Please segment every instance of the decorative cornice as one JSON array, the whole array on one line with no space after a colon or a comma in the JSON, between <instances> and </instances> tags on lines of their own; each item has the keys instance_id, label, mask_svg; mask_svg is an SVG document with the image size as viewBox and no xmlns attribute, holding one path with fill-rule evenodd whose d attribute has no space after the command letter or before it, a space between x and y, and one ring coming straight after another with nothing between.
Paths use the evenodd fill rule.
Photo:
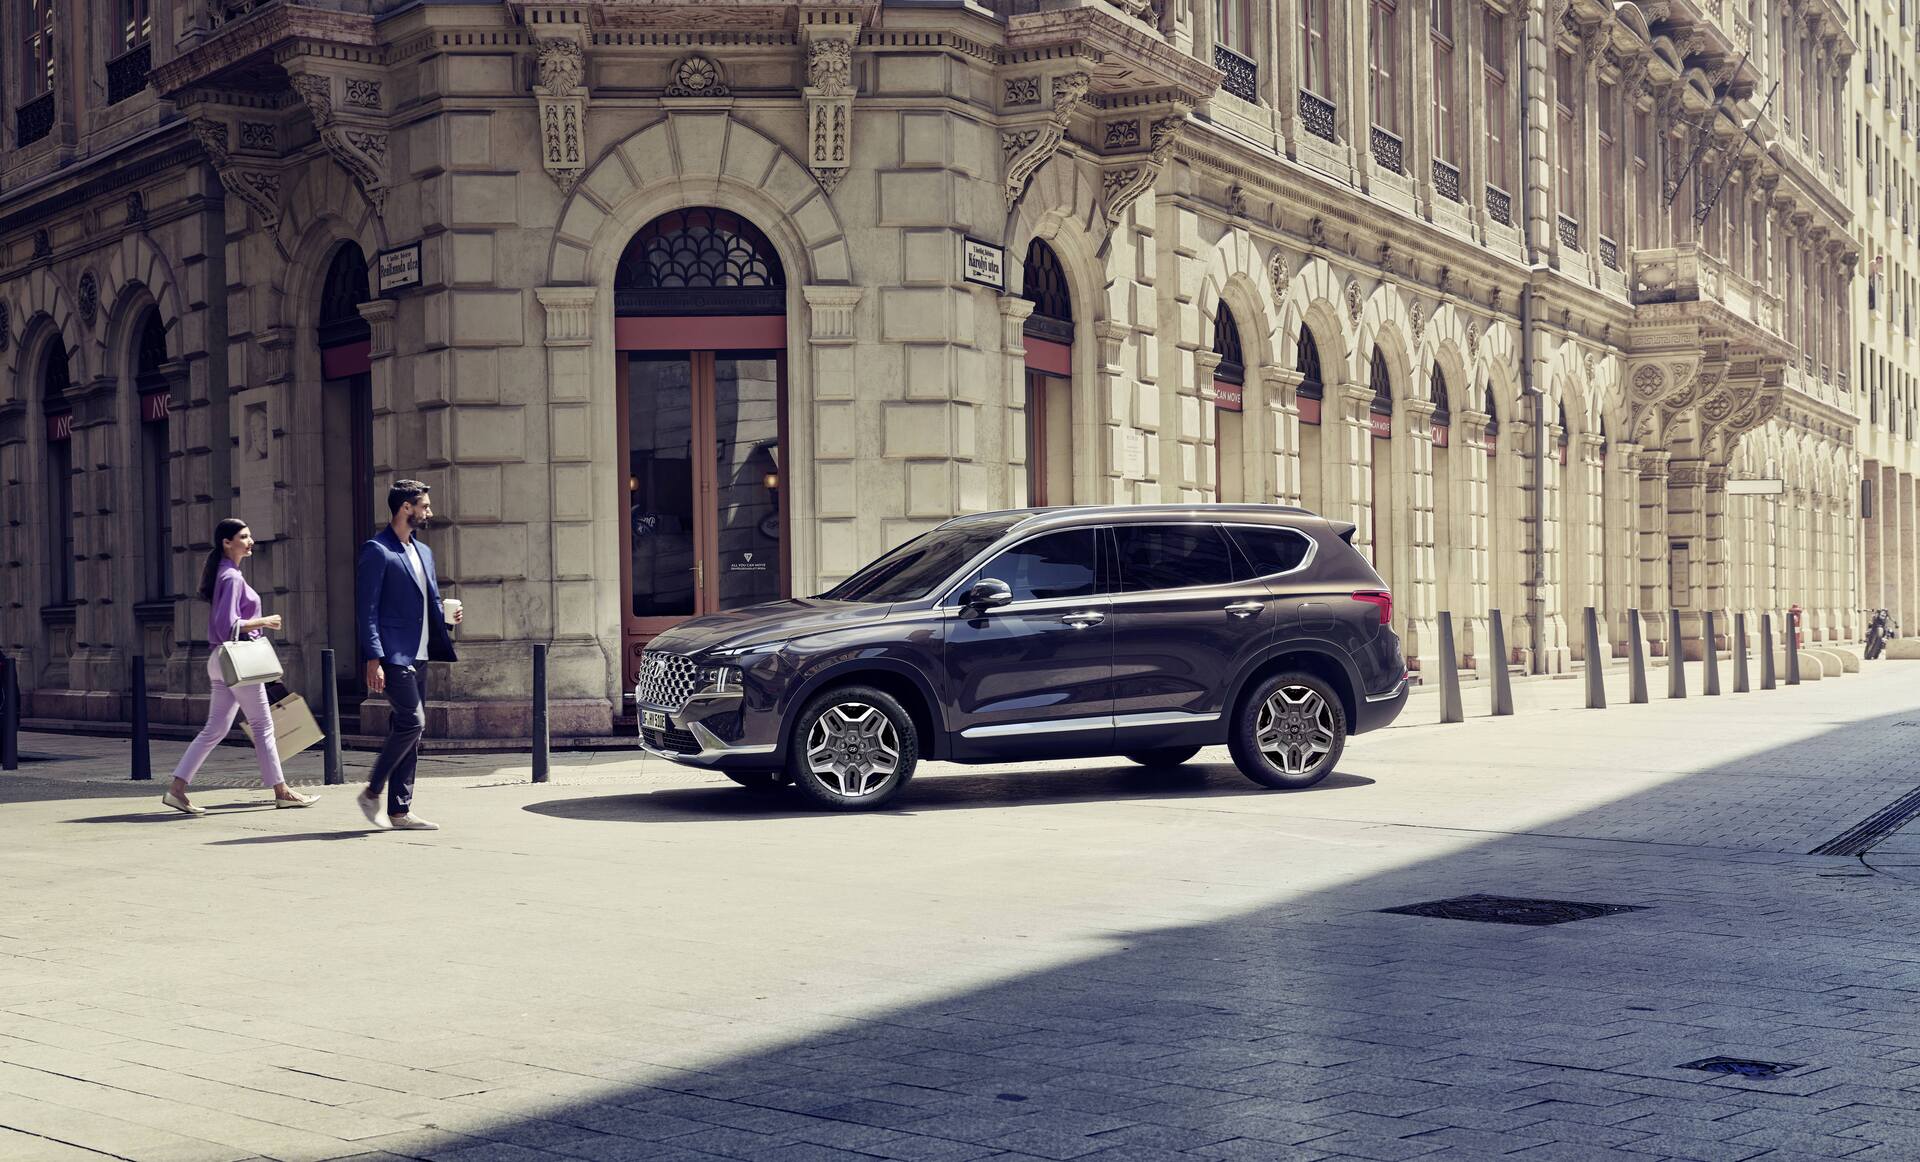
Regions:
<instances>
[{"instance_id":1,"label":"decorative cornice","mask_svg":"<svg viewBox=\"0 0 1920 1162\"><path fill-rule=\"evenodd\" d=\"M1010 213L1025 191L1032 176L1055 152L1065 138L1069 122L1076 109L1086 98L1091 86L1091 76L1088 72L1076 71L1053 78L1052 107L1046 122L1035 128L1002 133L1003 152L1008 155L1006 183L1004 192L1006 208Z\"/></svg>"}]
</instances>

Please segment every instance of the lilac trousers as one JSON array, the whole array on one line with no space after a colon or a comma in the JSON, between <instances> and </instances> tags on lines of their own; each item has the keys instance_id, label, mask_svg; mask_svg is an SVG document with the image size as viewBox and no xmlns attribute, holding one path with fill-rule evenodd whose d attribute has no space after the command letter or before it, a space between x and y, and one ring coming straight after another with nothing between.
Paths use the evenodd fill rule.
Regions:
<instances>
[{"instance_id":1,"label":"lilac trousers","mask_svg":"<svg viewBox=\"0 0 1920 1162\"><path fill-rule=\"evenodd\" d=\"M254 733L254 743L263 786L272 787L285 781L278 755L266 686L258 683L230 690L221 679L218 656L209 657L208 670L212 687L208 721L186 750L175 769L173 777L189 784L212 752L228 735L239 712L244 711Z\"/></svg>"}]
</instances>

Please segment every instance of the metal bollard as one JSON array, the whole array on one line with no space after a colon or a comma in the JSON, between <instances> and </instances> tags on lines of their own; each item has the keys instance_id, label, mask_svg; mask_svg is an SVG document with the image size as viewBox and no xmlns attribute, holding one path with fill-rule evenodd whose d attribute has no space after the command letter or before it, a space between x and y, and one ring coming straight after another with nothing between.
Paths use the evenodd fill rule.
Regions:
<instances>
[{"instance_id":1,"label":"metal bollard","mask_svg":"<svg viewBox=\"0 0 1920 1162\"><path fill-rule=\"evenodd\" d=\"M1734 671L1733 692L1738 693L1750 692L1745 613L1734 613L1733 618L1733 636L1732 647Z\"/></svg>"},{"instance_id":2,"label":"metal bollard","mask_svg":"<svg viewBox=\"0 0 1920 1162\"><path fill-rule=\"evenodd\" d=\"M1681 632L1680 611L1670 608L1667 646L1669 662L1668 698L1673 699L1683 699L1687 697L1684 663L1684 649Z\"/></svg>"},{"instance_id":3,"label":"metal bollard","mask_svg":"<svg viewBox=\"0 0 1920 1162\"><path fill-rule=\"evenodd\" d=\"M1589 709L1606 709L1605 678L1605 661L1602 656L1597 614L1595 607L1586 607L1584 614L1586 705Z\"/></svg>"},{"instance_id":4,"label":"metal bollard","mask_svg":"<svg viewBox=\"0 0 1920 1162\"><path fill-rule=\"evenodd\" d=\"M1630 640L1629 662L1630 704L1646 704L1649 700L1646 666L1646 652L1641 615L1637 608L1628 610L1628 629Z\"/></svg>"},{"instance_id":5,"label":"metal bollard","mask_svg":"<svg viewBox=\"0 0 1920 1162\"><path fill-rule=\"evenodd\" d=\"M10 655L0 660L0 770L13 771L18 769L19 756L18 747L18 684L17 663Z\"/></svg>"},{"instance_id":6,"label":"metal bollard","mask_svg":"<svg viewBox=\"0 0 1920 1162\"><path fill-rule=\"evenodd\" d=\"M323 757L323 785L340 785L344 783L340 729L339 693L335 650L325 647L321 652L322 686L322 728L325 734Z\"/></svg>"},{"instance_id":7,"label":"metal bollard","mask_svg":"<svg viewBox=\"0 0 1920 1162\"><path fill-rule=\"evenodd\" d=\"M144 656L134 656L131 661L132 675L132 736L131 781L150 781L152 777L147 709L147 695Z\"/></svg>"},{"instance_id":8,"label":"metal bollard","mask_svg":"<svg viewBox=\"0 0 1920 1162\"><path fill-rule=\"evenodd\" d=\"M1802 684L1798 657L1799 649L1799 608L1796 606L1789 610L1787 619L1784 684L1790 686Z\"/></svg>"},{"instance_id":9,"label":"metal bollard","mask_svg":"<svg viewBox=\"0 0 1920 1162\"><path fill-rule=\"evenodd\" d=\"M535 784L549 782L550 756L547 677L547 644L537 642L533 647L533 714L532 735L533 757L532 780Z\"/></svg>"},{"instance_id":10,"label":"metal bollard","mask_svg":"<svg viewBox=\"0 0 1920 1162\"><path fill-rule=\"evenodd\" d=\"M1704 658L1703 694L1709 696L1717 696L1721 694L1718 663L1715 617L1711 610L1703 613L1703 639Z\"/></svg>"},{"instance_id":11,"label":"metal bollard","mask_svg":"<svg viewBox=\"0 0 1920 1162\"><path fill-rule=\"evenodd\" d=\"M1770 613L1762 613L1760 628L1760 660L1761 680L1760 689L1771 690L1775 689L1775 669L1772 651L1772 630Z\"/></svg>"},{"instance_id":12,"label":"metal bollard","mask_svg":"<svg viewBox=\"0 0 1920 1162\"><path fill-rule=\"evenodd\" d=\"M1501 610L1489 610L1490 643L1493 662L1491 712L1492 716L1506 716L1514 713L1507 651Z\"/></svg>"},{"instance_id":13,"label":"metal bollard","mask_svg":"<svg viewBox=\"0 0 1920 1162\"><path fill-rule=\"evenodd\" d=\"M1440 672L1441 712L1439 722L1444 723L1458 723L1464 721L1456 648L1450 611L1440 611L1438 615L1438 641Z\"/></svg>"}]
</instances>

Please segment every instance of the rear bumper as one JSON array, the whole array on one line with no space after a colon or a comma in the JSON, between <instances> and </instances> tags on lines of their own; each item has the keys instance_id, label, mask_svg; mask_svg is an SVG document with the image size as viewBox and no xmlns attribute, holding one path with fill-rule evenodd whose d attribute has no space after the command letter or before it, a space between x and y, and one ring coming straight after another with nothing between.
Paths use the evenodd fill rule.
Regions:
<instances>
[{"instance_id":1,"label":"rear bumper","mask_svg":"<svg viewBox=\"0 0 1920 1162\"><path fill-rule=\"evenodd\" d=\"M1357 735L1389 726L1396 720L1404 708L1408 697L1410 686L1408 679L1402 676L1391 689L1382 693L1364 696L1357 707L1356 720L1350 733Z\"/></svg>"}]
</instances>

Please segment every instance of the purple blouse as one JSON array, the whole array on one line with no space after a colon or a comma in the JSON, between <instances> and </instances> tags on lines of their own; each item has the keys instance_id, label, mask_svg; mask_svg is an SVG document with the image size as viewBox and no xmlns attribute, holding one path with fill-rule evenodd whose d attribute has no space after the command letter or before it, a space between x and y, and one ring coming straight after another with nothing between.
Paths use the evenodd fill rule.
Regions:
<instances>
[{"instance_id":1,"label":"purple blouse","mask_svg":"<svg viewBox=\"0 0 1920 1162\"><path fill-rule=\"evenodd\" d=\"M232 638L234 625L239 621L259 617L262 608L259 596L245 580L240 568L229 560L221 563L216 578L209 622L209 645L215 648ZM246 632L245 637L259 637L261 631L257 629Z\"/></svg>"}]
</instances>

